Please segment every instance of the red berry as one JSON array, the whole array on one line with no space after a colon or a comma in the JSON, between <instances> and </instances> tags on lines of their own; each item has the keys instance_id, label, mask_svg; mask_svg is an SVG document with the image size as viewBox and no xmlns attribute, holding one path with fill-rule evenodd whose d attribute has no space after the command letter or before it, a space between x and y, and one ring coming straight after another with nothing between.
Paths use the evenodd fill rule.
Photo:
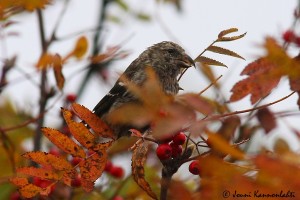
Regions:
<instances>
[{"instance_id":1,"label":"red berry","mask_svg":"<svg viewBox=\"0 0 300 200\"><path fill-rule=\"evenodd\" d=\"M189 166L189 170L192 174L197 175L201 174L200 173L201 168L200 170L200 164L198 160L195 160L191 162Z\"/></svg>"},{"instance_id":2,"label":"red berry","mask_svg":"<svg viewBox=\"0 0 300 200\"><path fill-rule=\"evenodd\" d=\"M81 185L81 176L79 175L77 176L76 177L76 178L71 181L71 186L74 187L80 187Z\"/></svg>"},{"instance_id":3,"label":"red berry","mask_svg":"<svg viewBox=\"0 0 300 200\"><path fill-rule=\"evenodd\" d=\"M10 195L10 200L21 200L21 197L19 193L17 192L15 192Z\"/></svg>"},{"instance_id":4,"label":"red berry","mask_svg":"<svg viewBox=\"0 0 300 200\"><path fill-rule=\"evenodd\" d=\"M52 147L51 149L50 147L49 154L51 154L56 156L60 156L61 154L59 150L60 149L58 149L54 147Z\"/></svg>"},{"instance_id":5,"label":"red berry","mask_svg":"<svg viewBox=\"0 0 300 200\"><path fill-rule=\"evenodd\" d=\"M300 44L300 37L297 36L295 39L295 43L299 48Z\"/></svg>"},{"instance_id":6,"label":"red berry","mask_svg":"<svg viewBox=\"0 0 300 200\"><path fill-rule=\"evenodd\" d=\"M186 137L184 133L182 132L180 132L174 136L173 140L174 144L181 145L185 143L186 139Z\"/></svg>"},{"instance_id":7,"label":"red berry","mask_svg":"<svg viewBox=\"0 0 300 200\"><path fill-rule=\"evenodd\" d=\"M294 42L296 38L296 37L295 33L291 30L287 30L287 31L283 33L282 38L283 38L285 42Z\"/></svg>"},{"instance_id":8,"label":"red berry","mask_svg":"<svg viewBox=\"0 0 300 200\"><path fill-rule=\"evenodd\" d=\"M119 196L115 196L112 200L124 200L123 197L118 195Z\"/></svg>"},{"instance_id":9,"label":"red berry","mask_svg":"<svg viewBox=\"0 0 300 200\"><path fill-rule=\"evenodd\" d=\"M122 167L116 166L112 166L112 167L109 172L110 172L110 174L116 178L122 178L124 175L124 171Z\"/></svg>"},{"instance_id":10,"label":"red berry","mask_svg":"<svg viewBox=\"0 0 300 200\"><path fill-rule=\"evenodd\" d=\"M66 96L66 100L69 102L71 102L71 103L76 101L77 97L75 94L69 94Z\"/></svg>"},{"instance_id":11,"label":"red berry","mask_svg":"<svg viewBox=\"0 0 300 200\"><path fill-rule=\"evenodd\" d=\"M180 155L181 155L183 149L181 145L178 145L172 142L171 141L170 145L172 149L172 157L174 158L179 156Z\"/></svg>"},{"instance_id":12,"label":"red berry","mask_svg":"<svg viewBox=\"0 0 300 200\"><path fill-rule=\"evenodd\" d=\"M108 160L106 163L104 170L105 171L110 172L110 170L111 170L113 166L112 162Z\"/></svg>"},{"instance_id":13,"label":"red berry","mask_svg":"<svg viewBox=\"0 0 300 200\"><path fill-rule=\"evenodd\" d=\"M156 153L159 158L159 159L164 160L171 158L172 154L172 147L168 144L161 144L157 147L156 152Z\"/></svg>"},{"instance_id":14,"label":"red berry","mask_svg":"<svg viewBox=\"0 0 300 200\"><path fill-rule=\"evenodd\" d=\"M71 164L74 166L78 165L83 159L78 157L73 157L71 161Z\"/></svg>"}]
</instances>

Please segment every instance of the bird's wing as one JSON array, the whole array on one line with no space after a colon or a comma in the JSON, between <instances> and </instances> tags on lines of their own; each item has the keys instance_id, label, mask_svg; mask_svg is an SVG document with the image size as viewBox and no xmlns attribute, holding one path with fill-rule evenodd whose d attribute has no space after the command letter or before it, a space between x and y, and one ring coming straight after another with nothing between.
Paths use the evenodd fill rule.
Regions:
<instances>
[{"instance_id":1,"label":"bird's wing","mask_svg":"<svg viewBox=\"0 0 300 200\"><path fill-rule=\"evenodd\" d=\"M122 98L126 92L127 90L123 83L122 82L118 80L113 87L109 92L109 93L105 95L95 107L93 110L94 110L95 114L101 117L110 110L110 109L117 99Z\"/></svg>"}]
</instances>

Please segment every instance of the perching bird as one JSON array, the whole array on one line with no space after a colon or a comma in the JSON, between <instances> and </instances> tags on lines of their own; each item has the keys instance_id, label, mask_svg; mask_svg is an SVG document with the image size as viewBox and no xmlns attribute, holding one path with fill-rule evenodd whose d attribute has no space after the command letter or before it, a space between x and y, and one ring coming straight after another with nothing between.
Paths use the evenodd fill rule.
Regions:
<instances>
[{"instance_id":1,"label":"perching bird","mask_svg":"<svg viewBox=\"0 0 300 200\"><path fill-rule=\"evenodd\" d=\"M177 78L181 71L181 70L195 65L193 59L185 53L184 49L177 44L168 41L164 41L150 47L140 54L139 57L132 62L123 74L128 80L137 85L142 85L146 78L146 74L145 69L148 67L152 67L160 83L162 90L167 94L176 95L180 89ZM105 116L112 111L127 103L135 103L140 101L134 95L130 93L122 81L118 79L108 94L101 99L94 109L94 113L103 119L112 129L117 137L126 136L130 135L129 128L138 128L130 126L130 124L126 125L112 124L104 118Z\"/></svg>"}]
</instances>

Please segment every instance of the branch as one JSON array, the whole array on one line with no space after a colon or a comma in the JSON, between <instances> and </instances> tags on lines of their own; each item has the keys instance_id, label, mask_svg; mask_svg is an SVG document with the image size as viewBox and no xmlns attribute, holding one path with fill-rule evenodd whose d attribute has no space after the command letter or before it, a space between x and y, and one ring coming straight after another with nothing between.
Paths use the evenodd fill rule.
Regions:
<instances>
[{"instance_id":1,"label":"branch","mask_svg":"<svg viewBox=\"0 0 300 200\"><path fill-rule=\"evenodd\" d=\"M237 111L232 112L218 115L213 115L215 116L208 117L202 120L209 121L214 120L235 115L249 112L257 110L268 107L275 104L280 102L288 98L297 92L294 91L289 94L290 95L284 96L284 97L273 102L253 108Z\"/></svg>"}]
</instances>

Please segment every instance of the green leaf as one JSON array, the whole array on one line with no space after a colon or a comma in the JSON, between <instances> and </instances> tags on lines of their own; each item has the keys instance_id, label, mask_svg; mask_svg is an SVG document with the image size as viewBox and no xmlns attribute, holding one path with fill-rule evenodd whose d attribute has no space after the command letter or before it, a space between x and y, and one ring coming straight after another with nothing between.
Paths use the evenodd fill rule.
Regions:
<instances>
[{"instance_id":1,"label":"green leaf","mask_svg":"<svg viewBox=\"0 0 300 200\"><path fill-rule=\"evenodd\" d=\"M117 0L115 1L120 7L121 8L125 11L128 11L129 10L129 6L122 0Z\"/></svg>"},{"instance_id":2,"label":"green leaf","mask_svg":"<svg viewBox=\"0 0 300 200\"><path fill-rule=\"evenodd\" d=\"M215 46L210 46L206 49L209 51L217 53L226 55L238 58L245 60L244 58L235 52L232 51L221 47Z\"/></svg>"}]
</instances>

